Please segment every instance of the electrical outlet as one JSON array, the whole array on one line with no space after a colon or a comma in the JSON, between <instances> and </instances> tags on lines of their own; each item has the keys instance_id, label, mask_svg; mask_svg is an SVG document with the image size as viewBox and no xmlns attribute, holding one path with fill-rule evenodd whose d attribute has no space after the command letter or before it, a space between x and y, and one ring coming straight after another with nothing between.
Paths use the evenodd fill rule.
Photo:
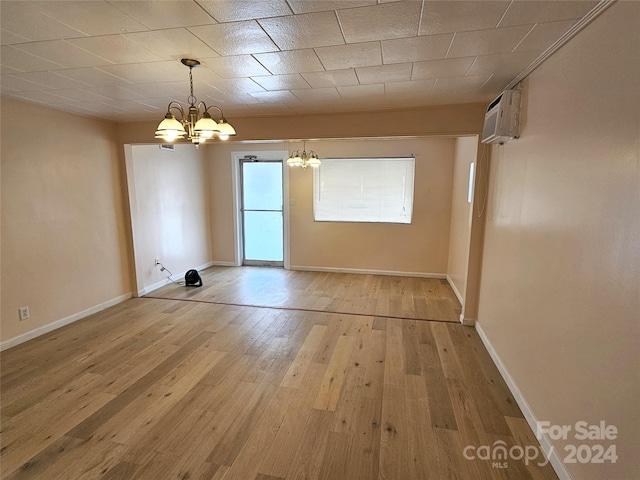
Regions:
<instances>
[{"instance_id":1,"label":"electrical outlet","mask_svg":"<svg viewBox=\"0 0 640 480\"><path fill-rule=\"evenodd\" d=\"M160 258L155 258L154 261L154 266L158 266L160 262L159 259Z\"/></svg>"},{"instance_id":2,"label":"electrical outlet","mask_svg":"<svg viewBox=\"0 0 640 480\"><path fill-rule=\"evenodd\" d=\"M23 307L19 308L19 311L20 321L28 320L30 317L29 307L27 306L28 307Z\"/></svg>"}]
</instances>

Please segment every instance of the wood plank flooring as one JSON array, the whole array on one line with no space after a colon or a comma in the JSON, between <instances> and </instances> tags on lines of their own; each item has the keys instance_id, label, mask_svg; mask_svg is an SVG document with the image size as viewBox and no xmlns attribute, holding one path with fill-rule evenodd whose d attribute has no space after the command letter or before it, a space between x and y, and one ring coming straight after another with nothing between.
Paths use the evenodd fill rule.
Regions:
<instances>
[{"instance_id":1,"label":"wood plank flooring","mask_svg":"<svg viewBox=\"0 0 640 480\"><path fill-rule=\"evenodd\" d=\"M450 323L225 305L174 300L135 298L2 353L0 467L3 480L58 479L242 480L327 479L343 480L476 479L557 479L549 465L510 459L502 468L493 468L491 460L466 460L463 449L502 442L506 445L539 446L535 438L473 328Z\"/></svg>"},{"instance_id":2,"label":"wood plank flooring","mask_svg":"<svg viewBox=\"0 0 640 480\"><path fill-rule=\"evenodd\" d=\"M149 297L193 300L214 303L284 308L335 313L372 315L377 316L458 322L461 311L461 306L447 281L442 279L300 271L285 270L281 268L251 267L212 267L201 272L204 287L184 289L170 284L151 293Z\"/></svg>"}]
</instances>

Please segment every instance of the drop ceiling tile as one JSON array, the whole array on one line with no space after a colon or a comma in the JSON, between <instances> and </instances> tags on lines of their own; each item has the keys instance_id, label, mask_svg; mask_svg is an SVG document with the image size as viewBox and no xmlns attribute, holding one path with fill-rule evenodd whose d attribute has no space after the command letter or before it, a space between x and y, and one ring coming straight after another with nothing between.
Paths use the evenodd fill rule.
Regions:
<instances>
[{"instance_id":1,"label":"drop ceiling tile","mask_svg":"<svg viewBox=\"0 0 640 480\"><path fill-rule=\"evenodd\" d=\"M246 92L256 92L262 90L261 86L249 78L241 78L231 79L219 78L210 81L206 80L210 85L223 94L231 96L241 94L246 94Z\"/></svg>"},{"instance_id":2,"label":"drop ceiling tile","mask_svg":"<svg viewBox=\"0 0 640 480\"><path fill-rule=\"evenodd\" d=\"M367 43L352 44L329 47L317 48L316 51L322 63L327 70L338 70L359 67L382 65L382 55L380 42L365 42Z\"/></svg>"},{"instance_id":3,"label":"drop ceiling tile","mask_svg":"<svg viewBox=\"0 0 640 480\"><path fill-rule=\"evenodd\" d=\"M363 85L353 86L337 87L338 92L340 93L341 97L346 99L355 98L362 98L373 97L377 96L384 95L384 84L378 83L380 84Z\"/></svg>"},{"instance_id":4,"label":"drop ceiling tile","mask_svg":"<svg viewBox=\"0 0 640 480\"><path fill-rule=\"evenodd\" d=\"M26 43L30 41L29 39L20 35L11 32L3 28L0 28L0 45L6 45L22 43Z\"/></svg>"},{"instance_id":5,"label":"drop ceiling tile","mask_svg":"<svg viewBox=\"0 0 640 480\"><path fill-rule=\"evenodd\" d=\"M142 84L130 85L126 87L127 90L137 94L137 98L162 97L163 98L173 97L184 98L185 102L189 94L189 85L188 81L174 82L169 82ZM204 96L204 88L201 86L207 84L198 84L194 82L194 93L196 97Z\"/></svg>"},{"instance_id":6,"label":"drop ceiling tile","mask_svg":"<svg viewBox=\"0 0 640 480\"><path fill-rule=\"evenodd\" d=\"M147 28L116 8L101 0L86 1L80 0L69 1L61 0L59 1L42 1L34 2L35 7L49 17L56 19L87 35L105 35L147 30Z\"/></svg>"},{"instance_id":7,"label":"drop ceiling tile","mask_svg":"<svg viewBox=\"0 0 640 480\"><path fill-rule=\"evenodd\" d=\"M343 70L337 70L322 72L303 73L302 75L312 88L317 89L317 88L330 87L345 86L358 85L359 83L354 69L347 69Z\"/></svg>"},{"instance_id":8,"label":"drop ceiling tile","mask_svg":"<svg viewBox=\"0 0 640 480\"><path fill-rule=\"evenodd\" d=\"M202 62L211 70L223 78L235 78L242 77L263 76L271 74L257 60L250 55L238 55L232 56L206 59Z\"/></svg>"},{"instance_id":9,"label":"drop ceiling tile","mask_svg":"<svg viewBox=\"0 0 640 480\"><path fill-rule=\"evenodd\" d=\"M279 91L257 92L249 92L249 96L250 95L257 99L261 102L266 103L298 103L300 100L296 97L288 90L281 90Z\"/></svg>"},{"instance_id":10,"label":"drop ceiling tile","mask_svg":"<svg viewBox=\"0 0 640 480\"><path fill-rule=\"evenodd\" d=\"M64 102L66 99L60 96L55 95L54 91L24 91L20 92L15 92L11 93L11 96L17 98L32 102L47 104L55 103L60 102Z\"/></svg>"},{"instance_id":11,"label":"drop ceiling tile","mask_svg":"<svg viewBox=\"0 0 640 480\"><path fill-rule=\"evenodd\" d=\"M102 71L95 68L81 68L79 69L68 69L55 71L58 74L73 79L91 86L112 86L129 84L130 82Z\"/></svg>"},{"instance_id":12,"label":"drop ceiling tile","mask_svg":"<svg viewBox=\"0 0 640 480\"><path fill-rule=\"evenodd\" d=\"M135 1L125 0L118 0L108 2L112 5L127 14L141 24L152 30L157 30L170 28L191 26L216 23L197 2L164 0L160 1L152 0Z\"/></svg>"},{"instance_id":13,"label":"drop ceiling tile","mask_svg":"<svg viewBox=\"0 0 640 480\"><path fill-rule=\"evenodd\" d=\"M423 62L417 62L413 64L412 80L422 80L446 77L465 76L472 64L474 63L475 57L464 57L451 59L435 60Z\"/></svg>"},{"instance_id":14,"label":"drop ceiling tile","mask_svg":"<svg viewBox=\"0 0 640 480\"><path fill-rule=\"evenodd\" d=\"M475 76L444 78L437 79L433 89L434 92L447 91L461 91L478 89L489 79L490 75L475 75Z\"/></svg>"},{"instance_id":15,"label":"drop ceiling tile","mask_svg":"<svg viewBox=\"0 0 640 480\"><path fill-rule=\"evenodd\" d=\"M261 28L256 21L246 21L229 23L194 27L189 28L190 31L222 56L245 54L260 53L277 51L278 47L274 44L266 33Z\"/></svg>"},{"instance_id":16,"label":"drop ceiling tile","mask_svg":"<svg viewBox=\"0 0 640 480\"><path fill-rule=\"evenodd\" d=\"M254 56L259 62L273 74L287 74L311 72L323 71L324 69L318 57L313 49L303 49L301 50L256 54Z\"/></svg>"},{"instance_id":17,"label":"drop ceiling tile","mask_svg":"<svg viewBox=\"0 0 640 480\"><path fill-rule=\"evenodd\" d=\"M219 22L226 22L291 15L291 11L288 6L285 0L199 0L198 3L212 16Z\"/></svg>"},{"instance_id":18,"label":"drop ceiling tile","mask_svg":"<svg viewBox=\"0 0 640 480\"><path fill-rule=\"evenodd\" d=\"M108 101L107 97L82 89L78 88L71 89L56 89L53 93L66 99L73 102L101 102Z\"/></svg>"},{"instance_id":19,"label":"drop ceiling tile","mask_svg":"<svg viewBox=\"0 0 640 480\"><path fill-rule=\"evenodd\" d=\"M412 1L403 2L339 10L338 15L345 39L349 43L355 43L412 36L417 35L422 2Z\"/></svg>"},{"instance_id":20,"label":"drop ceiling tile","mask_svg":"<svg viewBox=\"0 0 640 480\"><path fill-rule=\"evenodd\" d=\"M567 21L545 23L538 23L533 29L522 41L515 49L516 52L527 51L536 51L542 53L575 24L576 20L569 20Z\"/></svg>"},{"instance_id":21,"label":"drop ceiling tile","mask_svg":"<svg viewBox=\"0 0 640 480\"><path fill-rule=\"evenodd\" d=\"M44 88L44 85L29 80L18 75L25 75L23 74L14 75L8 74L4 74L0 76L0 83L2 87L3 92L14 91L12 92L29 91L40 90Z\"/></svg>"},{"instance_id":22,"label":"drop ceiling tile","mask_svg":"<svg viewBox=\"0 0 640 480\"><path fill-rule=\"evenodd\" d=\"M336 88L312 88L314 89L296 90L292 90L293 94L302 101L311 103L316 102L322 102L339 101L341 98Z\"/></svg>"},{"instance_id":23,"label":"drop ceiling tile","mask_svg":"<svg viewBox=\"0 0 640 480\"><path fill-rule=\"evenodd\" d=\"M163 60L164 59L156 55L132 41L121 35L109 35L103 36L80 38L69 40L69 42L76 46L117 64L123 64L141 62L150 62Z\"/></svg>"},{"instance_id":24,"label":"drop ceiling tile","mask_svg":"<svg viewBox=\"0 0 640 480\"><path fill-rule=\"evenodd\" d=\"M435 83L435 79L428 80L416 80L392 83L385 84L385 90L387 95L400 95L423 94L430 94Z\"/></svg>"},{"instance_id":25,"label":"drop ceiling tile","mask_svg":"<svg viewBox=\"0 0 640 480\"><path fill-rule=\"evenodd\" d=\"M288 74L286 75L275 75L256 77L252 77L253 80L267 90L283 90L298 89L311 88L304 78L299 74Z\"/></svg>"},{"instance_id":26,"label":"drop ceiling tile","mask_svg":"<svg viewBox=\"0 0 640 480\"><path fill-rule=\"evenodd\" d=\"M451 44L453 38L453 34L442 34L440 35L435 35L397 39L383 41L382 46L384 64L424 61L440 59L444 59Z\"/></svg>"},{"instance_id":27,"label":"drop ceiling tile","mask_svg":"<svg viewBox=\"0 0 640 480\"><path fill-rule=\"evenodd\" d=\"M377 4L377 0L350 0L346 2L343 0L289 0L289 3L295 14L307 13L325 11L337 10L343 8L351 8L365 6L372 6Z\"/></svg>"},{"instance_id":28,"label":"drop ceiling tile","mask_svg":"<svg viewBox=\"0 0 640 480\"><path fill-rule=\"evenodd\" d=\"M490 29L497 27L499 22L511 1L435 1L425 0L423 7L419 35L430 35L444 33Z\"/></svg>"},{"instance_id":29,"label":"drop ceiling tile","mask_svg":"<svg viewBox=\"0 0 640 480\"><path fill-rule=\"evenodd\" d=\"M596 1L514 1L510 6L499 25L501 27L517 25L528 25L538 23L559 21L563 20L578 19L584 16L594 7L599 3Z\"/></svg>"},{"instance_id":30,"label":"drop ceiling tile","mask_svg":"<svg viewBox=\"0 0 640 480\"><path fill-rule=\"evenodd\" d=\"M531 29L533 25L526 25L522 26L510 27L487 30L481 30L469 32L461 32L456 34L446 58L465 57L479 55L487 55L497 53L504 53L511 52L520 42Z\"/></svg>"},{"instance_id":31,"label":"drop ceiling tile","mask_svg":"<svg viewBox=\"0 0 640 480\"><path fill-rule=\"evenodd\" d=\"M120 65L114 65L99 67L99 70L121 78L133 83L147 83L164 82L183 81L188 84L189 74L189 70L180 61L173 61L139 63ZM197 79L197 70L194 70L193 74Z\"/></svg>"},{"instance_id":32,"label":"drop ceiling tile","mask_svg":"<svg viewBox=\"0 0 640 480\"><path fill-rule=\"evenodd\" d=\"M81 49L74 45L64 40L51 40L53 41L36 42L18 45L15 45L16 48L33 55L59 64L69 68L78 68L105 65L111 64L108 60Z\"/></svg>"},{"instance_id":33,"label":"drop ceiling tile","mask_svg":"<svg viewBox=\"0 0 640 480\"><path fill-rule=\"evenodd\" d=\"M0 1L0 20L3 31L3 35L5 30L8 32L31 41L36 41L51 40L63 38L71 38L85 36L85 34L75 29L64 23L54 19L42 13L35 8L36 2L14 1ZM3 36L3 45L5 39Z\"/></svg>"},{"instance_id":34,"label":"drop ceiling tile","mask_svg":"<svg viewBox=\"0 0 640 480\"><path fill-rule=\"evenodd\" d=\"M412 63L386 65L367 67L361 67L356 69L356 73L360 84L364 85L369 84L409 81L411 79L412 67Z\"/></svg>"},{"instance_id":35,"label":"drop ceiling tile","mask_svg":"<svg viewBox=\"0 0 640 480\"><path fill-rule=\"evenodd\" d=\"M22 71L5 65L0 65L0 74L4 75L5 74L22 73Z\"/></svg>"},{"instance_id":36,"label":"drop ceiling tile","mask_svg":"<svg viewBox=\"0 0 640 480\"><path fill-rule=\"evenodd\" d=\"M64 68L63 66L56 63L50 62L17 49L13 46L2 46L0 49L0 63L4 66L9 67L22 72L31 72L53 70Z\"/></svg>"},{"instance_id":37,"label":"drop ceiling tile","mask_svg":"<svg viewBox=\"0 0 640 480\"><path fill-rule=\"evenodd\" d=\"M26 81L36 83L43 86L43 88L47 90L52 89L56 89L79 88L86 87L86 85L75 80L62 76L56 74L52 72L31 72L27 73L14 74L13 77Z\"/></svg>"},{"instance_id":38,"label":"drop ceiling tile","mask_svg":"<svg viewBox=\"0 0 640 480\"><path fill-rule=\"evenodd\" d=\"M188 30L183 28L176 29L169 29L146 32L140 32L123 35L128 39L140 45L149 51L165 59L196 58L207 58L220 56L200 39Z\"/></svg>"},{"instance_id":39,"label":"drop ceiling tile","mask_svg":"<svg viewBox=\"0 0 640 480\"><path fill-rule=\"evenodd\" d=\"M489 100L492 100L502 91L510 84L513 79L513 75L497 74L492 76L489 80L482 85L481 91L490 94Z\"/></svg>"},{"instance_id":40,"label":"drop ceiling tile","mask_svg":"<svg viewBox=\"0 0 640 480\"><path fill-rule=\"evenodd\" d=\"M509 74L515 77L534 61L538 56L538 52L517 52L515 53L507 53L482 56L477 57L473 65L468 72L468 75L497 74Z\"/></svg>"},{"instance_id":41,"label":"drop ceiling tile","mask_svg":"<svg viewBox=\"0 0 640 480\"><path fill-rule=\"evenodd\" d=\"M272 18L259 20L260 25L273 40L281 50L292 50L345 44L335 12L319 12L285 17Z\"/></svg>"},{"instance_id":42,"label":"drop ceiling tile","mask_svg":"<svg viewBox=\"0 0 640 480\"><path fill-rule=\"evenodd\" d=\"M126 88L127 87L115 86L104 86L100 87L94 87L84 88L85 91L104 97L106 97L111 100L133 100L137 99L142 98L142 95Z\"/></svg>"}]
</instances>

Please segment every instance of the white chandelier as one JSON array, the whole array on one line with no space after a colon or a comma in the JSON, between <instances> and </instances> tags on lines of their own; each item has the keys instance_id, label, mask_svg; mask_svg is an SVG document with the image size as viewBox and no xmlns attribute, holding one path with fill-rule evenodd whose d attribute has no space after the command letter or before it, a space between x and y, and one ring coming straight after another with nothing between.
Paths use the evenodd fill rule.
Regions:
<instances>
[{"instance_id":1,"label":"white chandelier","mask_svg":"<svg viewBox=\"0 0 640 480\"><path fill-rule=\"evenodd\" d=\"M190 95L187 100L190 103L186 114L181 104L175 101L170 102L165 117L158 126L154 137L170 142L187 137L197 147L208 139L216 137L222 140L226 140L231 136L236 136L236 131L226 120L221 109L216 106L207 107L203 101L196 104L197 100L193 93L193 86L192 69L200 65L199 60L189 59L181 59L182 63L189 68L190 88ZM216 122L209 112L212 107L220 111L220 120ZM171 110L177 110L180 114L180 120L176 119ZM200 107L204 108L201 115Z\"/></svg>"},{"instance_id":2,"label":"white chandelier","mask_svg":"<svg viewBox=\"0 0 640 480\"><path fill-rule=\"evenodd\" d=\"M313 168L317 168L322 164L316 153L311 149L308 153L306 150L306 142L303 142L303 150L301 154L299 150L291 153L287 161L287 165L293 167L297 167L299 166L305 169L309 166Z\"/></svg>"}]
</instances>

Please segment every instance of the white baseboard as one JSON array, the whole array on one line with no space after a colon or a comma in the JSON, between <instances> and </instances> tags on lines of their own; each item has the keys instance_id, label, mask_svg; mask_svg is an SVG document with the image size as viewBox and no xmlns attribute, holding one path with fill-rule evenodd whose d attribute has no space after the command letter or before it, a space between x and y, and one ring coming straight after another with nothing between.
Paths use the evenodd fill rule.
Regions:
<instances>
[{"instance_id":1,"label":"white baseboard","mask_svg":"<svg viewBox=\"0 0 640 480\"><path fill-rule=\"evenodd\" d=\"M461 305L464 305L464 300L462 295L457 288L454 283L450 276L447 273L446 278L453 291Z\"/></svg>"},{"instance_id":2,"label":"white baseboard","mask_svg":"<svg viewBox=\"0 0 640 480\"><path fill-rule=\"evenodd\" d=\"M132 293L127 293L85 310L27 332L0 343L0 352L45 334L99 312L132 298Z\"/></svg>"},{"instance_id":3,"label":"white baseboard","mask_svg":"<svg viewBox=\"0 0 640 480\"><path fill-rule=\"evenodd\" d=\"M234 267L238 266L237 264L233 262L223 261L213 261L210 266L217 266Z\"/></svg>"},{"instance_id":4,"label":"white baseboard","mask_svg":"<svg viewBox=\"0 0 640 480\"><path fill-rule=\"evenodd\" d=\"M536 433L537 429L538 421L531 408L503 363L479 323L475 323L475 327L484 345L515 399L531 429ZM539 441L545 453L551 452L549 459L550 463L560 480L572 480L571 476L567 470L565 465L561 460L547 434L543 433Z\"/></svg>"},{"instance_id":5,"label":"white baseboard","mask_svg":"<svg viewBox=\"0 0 640 480\"><path fill-rule=\"evenodd\" d=\"M463 314L461 314L459 318L461 324L467 326L473 326L476 324L475 319L469 318L465 318Z\"/></svg>"},{"instance_id":6,"label":"white baseboard","mask_svg":"<svg viewBox=\"0 0 640 480\"><path fill-rule=\"evenodd\" d=\"M328 267L306 266L293 265L288 269L292 270L305 271L326 272L337 273L360 274L395 276L401 276L425 278L447 279L445 274L414 272L393 271L381 270L359 269L352 269Z\"/></svg>"}]
</instances>

